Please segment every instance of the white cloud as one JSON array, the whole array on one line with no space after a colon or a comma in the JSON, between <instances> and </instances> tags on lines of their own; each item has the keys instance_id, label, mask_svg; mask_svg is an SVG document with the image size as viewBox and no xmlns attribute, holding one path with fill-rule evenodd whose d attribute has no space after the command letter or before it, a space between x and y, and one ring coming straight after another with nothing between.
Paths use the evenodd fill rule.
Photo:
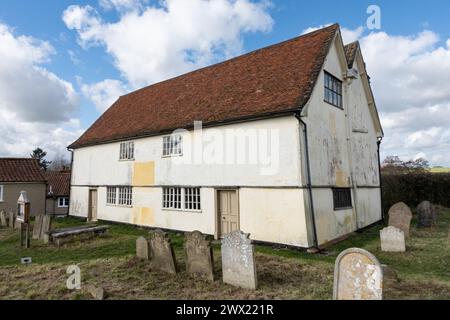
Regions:
<instances>
[{"instance_id":1,"label":"white cloud","mask_svg":"<svg viewBox=\"0 0 450 320\"><path fill-rule=\"evenodd\" d=\"M49 151L49 155L55 154L64 150L67 145L78 133L74 134L73 130L79 129L79 123L72 119L78 106L78 97L71 83L67 82L45 68L44 64L50 61L50 56L56 52L49 43L27 36L16 36L11 28L4 24L0 24L0 137L0 155L27 156L35 147L40 146Z\"/></svg>"},{"instance_id":2,"label":"white cloud","mask_svg":"<svg viewBox=\"0 0 450 320\"><path fill-rule=\"evenodd\" d=\"M114 9L125 12L131 10L140 10L142 9L144 5L148 3L148 0L100 0L99 3L102 8L106 10L110 10Z\"/></svg>"},{"instance_id":3,"label":"white cloud","mask_svg":"<svg viewBox=\"0 0 450 320\"><path fill-rule=\"evenodd\" d=\"M96 107L98 111L102 113L114 103L120 96L125 94L128 91L121 81L109 79L106 79L102 81L94 84L89 85L85 84L82 85L82 92L85 97L89 98L93 102Z\"/></svg>"},{"instance_id":4,"label":"white cloud","mask_svg":"<svg viewBox=\"0 0 450 320\"><path fill-rule=\"evenodd\" d=\"M63 12L63 20L68 28L77 31L80 44L85 48L94 45L104 46L107 52L113 57L115 66L129 83L131 88L135 88L166 79L238 54L242 52L242 34L248 32L265 32L271 30L273 21L267 10L269 5L268 1L252 2L248 0L218 0L214 1L198 0L172 0L160 1L158 6L147 5L142 1L117 1L109 0L101 2L102 6L119 10L127 9L116 22L105 22L99 12L91 6L72 5Z\"/></svg>"},{"instance_id":5,"label":"white cloud","mask_svg":"<svg viewBox=\"0 0 450 320\"><path fill-rule=\"evenodd\" d=\"M364 32L365 28L361 26L360 26L353 30L341 26L341 33L343 40L344 44L347 44L355 41L359 39ZM314 27L310 27L305 29L301 32L301 35L309 33L329 26L331 25L331 23L327 23L329 24L326 24Z\"/></svg>"}]
</instances>

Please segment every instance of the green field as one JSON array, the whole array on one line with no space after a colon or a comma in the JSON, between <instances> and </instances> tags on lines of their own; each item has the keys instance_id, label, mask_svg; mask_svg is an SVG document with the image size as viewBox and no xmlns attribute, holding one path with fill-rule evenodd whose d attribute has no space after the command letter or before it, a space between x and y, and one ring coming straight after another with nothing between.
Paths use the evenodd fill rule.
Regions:
<instances>
[{"instance_id":1,"label":"green field","mask_svg":"<svg viewBox=\"0 0 450 320\"><path fill-rule=\"evenodd\" d=\"M450 168L439 168L435 167L437 168L430 168L429 171L433 173L450 173Z\"/></svg>"},{"instance_id":2,"label":"green field","mask_svg":"<svg viewBox=\"0 0 450 320\"><path fill-rule=\"evenodd\" d=\"M147 234L147 230L124 225L113 225L108 235L91 241L71 243L59 248L33 240L30 249L20 249L18 232L10 229L0 229L0 299L91 299L85 288L87 284L102 286L107 291L107 299L332 299L333 270L336 257L342 250L351 247L360 247L368 250L377 256L381 263L389 265L396 270L400 280L386 282L384 293L386 299L450 299L450 247L448 236L450 221L450 209L439 208L438 224L435 228L426 230L415 228L415 219L412 223L411 237L407 244L407 253L385 253L380 251L378 235L381 225L353 234L346 240L331 247L319 254L309 254L303 251L287 249L278 249L266 246L257 246L256 258L259 288L255 291L241 289L221 283L220 245L214 245L216 281L212 283L190 277L184 272L183 235L175 233L171 234L181 272L175 276L152 271L148 263L134 258L135 241L138 236ZM77 264L82 270L82 289L77 291L66 289L67 267L72 264ZM55 220L54 226L59 228L83 224L78 220L71 218ZM20 265L20 257L32 257L33 261L32 265Z\"/></svg>"}]
</instances>

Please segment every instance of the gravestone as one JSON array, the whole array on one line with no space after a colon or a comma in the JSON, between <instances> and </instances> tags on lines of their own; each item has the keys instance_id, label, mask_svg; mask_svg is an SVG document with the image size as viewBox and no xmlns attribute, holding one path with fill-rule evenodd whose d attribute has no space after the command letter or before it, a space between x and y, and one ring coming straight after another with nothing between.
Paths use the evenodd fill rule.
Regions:
<instances>
[{"instance_id":1,"label":"gravestone","mask_svg":"<svg viewBox=\"0 0 450 320\"><path fill-rule=\"evenodd\" d=\"M48 243L49 237L48 232L50 231L51 227L51 216L46 214L44 214L42 218L42 226L41 228L40 239L43 239L45 243Z\"/></svg>"},{"instance_id":2,"label":"gravestone","mask_svg":"<svg viewBox=\"0 0 450 320\"><path fill-rule=\"evenodd\" d=\"M381 250L385 252L406 252L405 238L404 233L401 229L391 226L381 229L380 232Z\"/></svg>"},{"instance_id":3,"label":"gravestone","mask_svg":"<svg viewBox=\"0 0 450 320\"><path fill-rule=\"evenodd\" d=\"M43 215L41 214L36 216L35 221L33 226L33 230L32 239L40 239L42 227L43 219Z\"/></svg>"},{"instance_id":4,"label":"gravestone","mask_svg":"<svg viewBox=\"0 0 450 320\"><path fill-rule=\"evenodd\" d=\"M238 230L224 236L221 247L222 259L223 281L224 282L235 286L253 290L257 288L257 278L254 254L254 248L249 238L249 234L246 234L239 230Z\"/></svg>"},{"instance_id":5,"label":"gravestone","mask_svg":"<svg viewBox=\"0 0 450 320\"><path fill-rule=\"evenodd\" d=\"M335 262L333 300L382 300L383 282L383 272L380 264L375 256L365 250L357 248L351 248L340 253Z\"/></svg>"},{"instance_id":6,"label":"gravestone","mask_svg":"<svg viewBox=\"0 0 450 320\"><path fill-rule=\"evenodd\" d=\"M86 287L86 291L96 300L104 300L105 296L106 296L104 288L95 286L93 285L87 285Z\"/></svg>"},{"instance_id":7,"label":"gravestone","mask_svg":"<svg viewBox=\"0 0 450 320\"><path fill-rule=\"evenodd\" d=\"M428 201L423 201L418 205L416 210L418 215L418 227L431 227L436 224L436 211L433 205Z\"/></svg>"},{"instance_id":8,"label":"gravestone","mask_svg":"<svg viewBox=\"0 0 450 320\"><path fill-rule=\"evenodd\" d=\"M177 268L175 256L172 244L168 234L161 230L157 230L150 233L150 237L149 241L151 256L151 262L152 268L161 271L173 274L177 274Z\"/></svg>"},{"instance_id":9,"label":"gravestone","mask_svg":"<svg viewBox=\"0 0 450 320\"><path fill-rule=\"evenodd\" d=\"M8 221L6 212L2 210L0 213L0 226L5 227L9 226L8 225Z\"/></svg>"},{"instance_id":10,"label":"gravestone","mask_svg":"<svg viewBox=\"0 0 450 320\"><path fill-rule=\"evenodd\" d=\"M400 202L395 204L390 208L388 213L389 217L389 226L393 226L399 228L404 232L405 238L409 237L410 228L410 224L412 217L412 213L409 207L403 202Z\"/></svg>"},{"instance_id":11,"label":"gravestone","mask_svg":"<svg viewBox=\"0 0 450 320\"><path fill-rule=\"evenodd\" d=\"M193 231L195 232L186 233L184 246L185 250L186 262L186 267L187 273L200 276L205 278L211 281L214 281L214 272L213 253L210 241L206 240L206 235L205 235L198 231Z\"/></svg>"},{"instance_id":12,"label":"gravestone","mask_svg":"<svg viewBox=\"0 0 450 320\"><path fill-rule=\"evenodd\" d=\"M14 228L15 227L16 215L13 211L10 211L8 215L9 216L8 220L9 222L9 226L10 228Z\"/></svg>"},{"instance_id":13,"label":"gravestone","mask_svg":"<svg viewBox=\"0 0 450 320\"><path fill-rule=\"evenodd\" d=\"M383 277L384 285L394 283L399 281L398 275L396 271L390 266L383 264L381 266L383 273Z\"/></svg>"},{"instance_id":14,"label":"gravestone","mask_svg":"<svg viewBox=\"0 0 450 320\"><path fill-rule=\"evenodd\" d=\"M149 244L147 239L146 238L141 236L136 241L136 256L141 259L149 260L150 258Z\"/></svg>"}]
</instances>

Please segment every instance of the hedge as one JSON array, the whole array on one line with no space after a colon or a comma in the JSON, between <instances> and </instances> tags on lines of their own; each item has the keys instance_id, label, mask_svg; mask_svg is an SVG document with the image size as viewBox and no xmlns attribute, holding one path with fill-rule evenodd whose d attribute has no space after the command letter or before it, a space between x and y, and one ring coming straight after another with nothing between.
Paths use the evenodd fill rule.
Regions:
<instances>
[{"instance_id":1,"label":"hedge","mask_svg":"<svg viewBox=\"0 0 450 320\"><path fill-rule=\"evenodd\" d=\"M450 173L428 173L387 174L382 174L382 188L383 210L387 213L390 207L401 200L414 209L421 201L427 200L435 204L441 205L446 207L450 207Z\"/></svg>"}]
</instances>

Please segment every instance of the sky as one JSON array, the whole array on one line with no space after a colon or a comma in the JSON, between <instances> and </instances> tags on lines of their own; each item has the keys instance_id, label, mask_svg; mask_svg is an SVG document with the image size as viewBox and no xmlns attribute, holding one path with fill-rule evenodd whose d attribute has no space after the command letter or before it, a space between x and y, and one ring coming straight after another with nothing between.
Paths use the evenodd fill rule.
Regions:
<instances>
[{"instance_id":1,"label":"sky","mask_svg":"<svg viewBox=\"0 0 450 320\"><path fill-rule=\"evenodd\" d=\"M450 0L412 1L403 0L391 1L337 0L308 1L280 0L125 0L59 1L0 0L0 156L27 156L37 146L47 151L50 159L57 157L69 157L66 147L80 136L119 96L144 86L260 48L295 37L307 31L337 22L341 25L344 42L360 41L385 134L380 156L396 155L405 160L425 157L433 165L450 166L450 19ZM370 4L380 7L380 29L370 29L366 22L373 12L366 12Z\"/></svg>"}]
</instances>

